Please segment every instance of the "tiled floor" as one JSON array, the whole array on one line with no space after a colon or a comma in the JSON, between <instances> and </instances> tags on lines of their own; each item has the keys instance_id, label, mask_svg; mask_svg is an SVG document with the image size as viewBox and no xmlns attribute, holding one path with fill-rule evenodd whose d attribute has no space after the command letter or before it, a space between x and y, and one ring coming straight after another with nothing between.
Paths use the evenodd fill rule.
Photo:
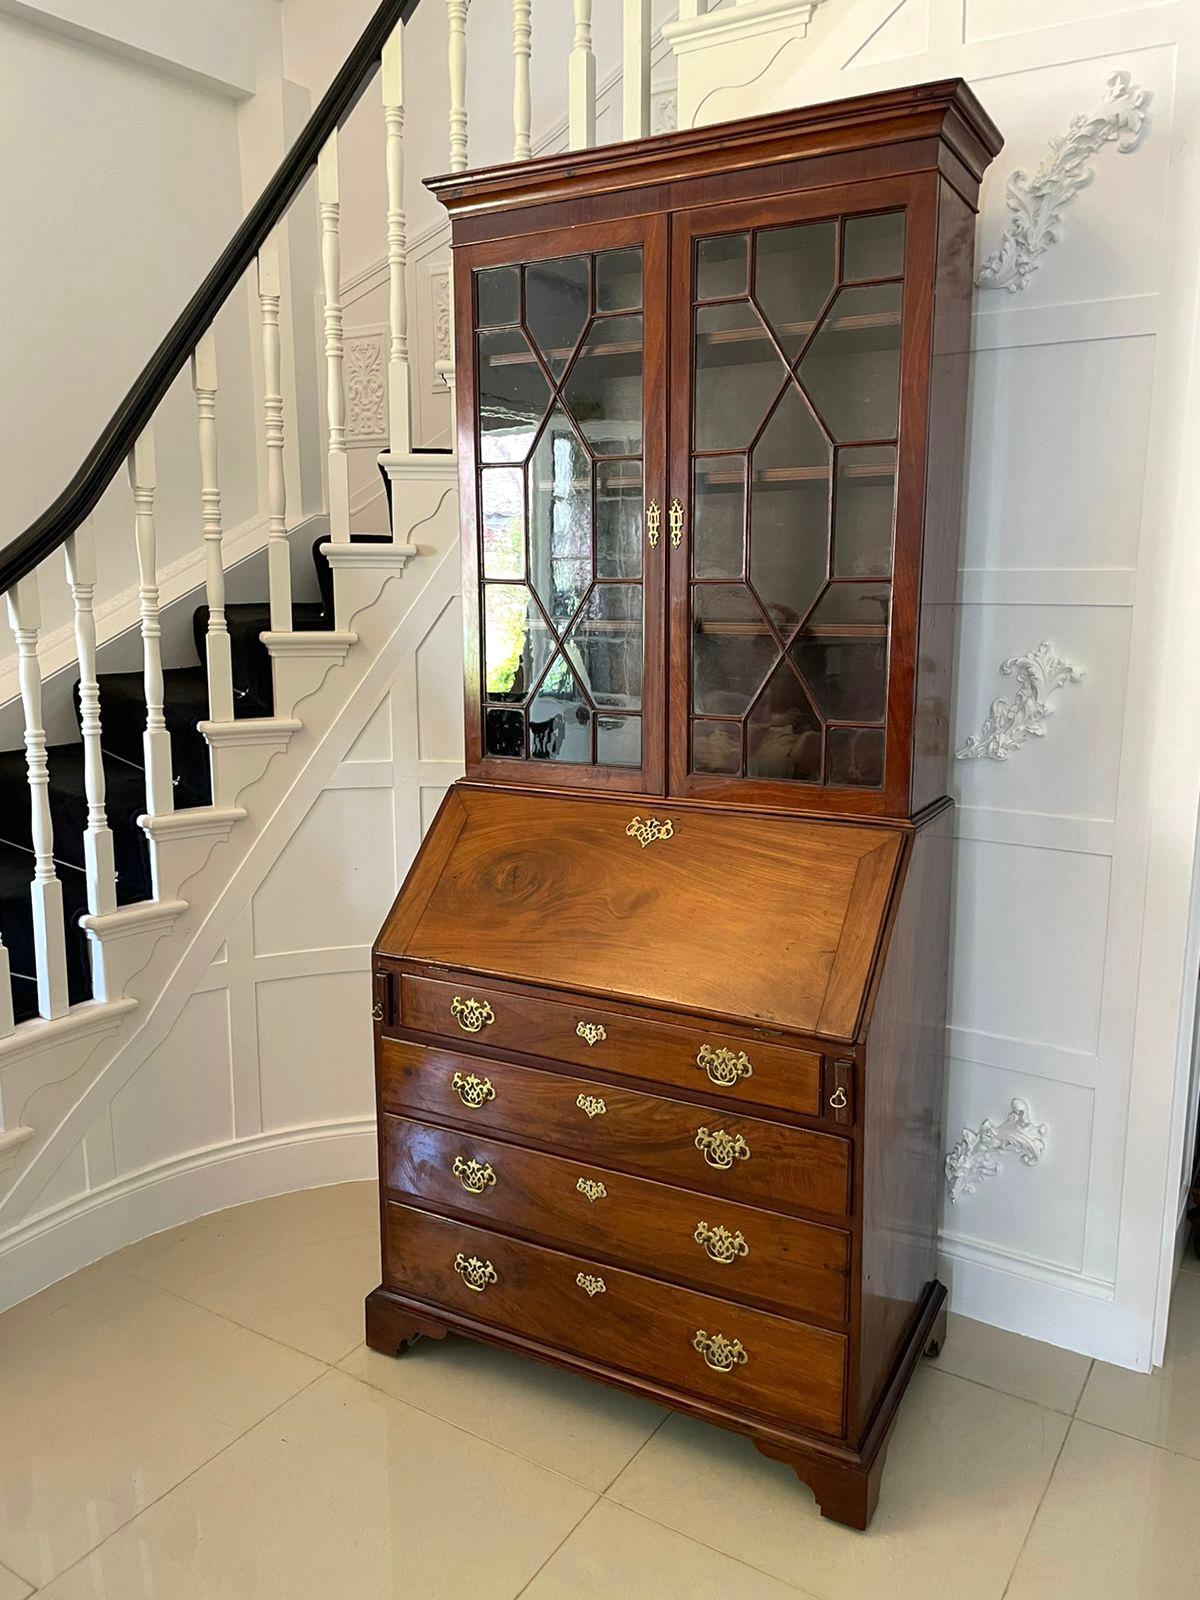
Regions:
<instances>
[{"instance_id":1,"label":"tiled floor","mask_svg":"<svg viewBox=\"0 0 1200 1600\"><path fill-rule=\"evenodd\" d=\"M362 1348L361 1299L377 1280L374 1187L353 1185L282 1197L208 1218L124 1251L0 1317L0 1600L322 1600L515 1600L962 1600L1158 1600L1200 1593L1200 1269L1193 1261L1180 1281L1165 1369L1143 1378L958 1319L939 1363L922 1368L900 1415L872 1531L857 1535L820 1520L808 1491L741 1439L528 1362L456 1341L420 1344L397 1362Z\"/></svg>"}]
</instances>

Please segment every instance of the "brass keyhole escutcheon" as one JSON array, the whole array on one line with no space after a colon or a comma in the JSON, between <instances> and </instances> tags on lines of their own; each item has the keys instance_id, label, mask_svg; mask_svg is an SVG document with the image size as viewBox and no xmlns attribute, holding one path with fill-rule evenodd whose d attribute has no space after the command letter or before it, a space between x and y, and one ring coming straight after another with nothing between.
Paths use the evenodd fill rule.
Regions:
<instances>
[{"instance_id":1,"label":"brass keyhole escutcheon","mask_svg":"<svg viewBox=\"0 0 1200 1600\"><path fill-rule=\"evenodd\" d=\"M673 549L677 549L682 542L684 522L684 511L680 500L676 497L672 501L669 510L669 524L671 545Z\"/></svg>"},{"instance_id":2,"label":"brass keyhole escutcheon","mask_svg":"<svg viewBox=\"0 0 1200 1600\"><path fill-rule=\"evenodd\" d=\"M661 525L661 508L656 500L651 500L647 506L646 515L647 538L651 549L656 548L659 542Z\"/></svg>"}]
</instances>

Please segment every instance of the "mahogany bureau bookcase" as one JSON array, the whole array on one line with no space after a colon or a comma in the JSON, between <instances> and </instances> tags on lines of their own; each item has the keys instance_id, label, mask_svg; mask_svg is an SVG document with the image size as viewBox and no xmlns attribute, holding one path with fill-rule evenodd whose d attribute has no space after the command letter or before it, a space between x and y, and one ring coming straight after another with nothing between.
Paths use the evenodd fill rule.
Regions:
<instances>
[{"instance_id":1,"label":"mahogany bureau bookcase","mask_svg":"<svg viewBox=\"0 0 1200 1600\"><path fill-rule=\"evenodd\" d=\"M825 1515L864 1528L874 1508L889 1430L917 1361L943 1337L945 1290L936 1280L951 822L945 783L977 189L1000 136L964 83L945 82L432 181L453 222L466 665L466 778L448 793L378 939L373 962L384 1281L366 1303L370 1347L396 1354L418 1335L461 1334L555 1363L746 1434L810 1485Z\"/></svg>"}]
</instances>

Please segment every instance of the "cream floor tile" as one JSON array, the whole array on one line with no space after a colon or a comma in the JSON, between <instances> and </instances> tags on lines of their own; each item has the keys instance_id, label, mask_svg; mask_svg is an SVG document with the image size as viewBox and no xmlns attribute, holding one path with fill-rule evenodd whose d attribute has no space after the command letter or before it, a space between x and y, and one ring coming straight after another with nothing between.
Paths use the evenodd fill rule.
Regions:
<instances>
[{"instance_id":1,"label":"cream floor tile","mask_svg":"<svg viewBox=\"0 0 1200 1600\"><path fill-rule=\"evenodd\" d=\"M1070 1415L1076 1408L1091 1366L1090 1358L952 1314L947 1338L937 1362L938 1370L953 1374Z\"/></svg>"},{"instance_id":2,"label":"cream floor tile","mask_svg":"<svg viewBox=\"0 0 1200 1600\"><path fill-rule=\"evenodd\" d=\"M392 1399L338 1372L329 1372L50 1586L44 1600L452 1600L511 1600L591 1507L594 1497L579 1486Z\"/></svg>"},{"instance_id":3,"label":"cream floor tile","mask_svg":"<svg viewBox=\"0 0 1200 1600\"><path fill-rule=\"evenodd\" d=\"M320 1364L122 1273L97 1274L93 1285L10 1340L0 1378L0 1562L42 1585L321 1373Z\"/></svg>"},{"instance_id":4,"label":"cream floor tile","mask_svg":"<svg viewBox=\"0 0 1200 1600\"><path fill-rule=\"evenodd\" d=\"M628 1395L538 1362L450 1337L442 1342L420 1340L398 1359L360 1348L342 1363L342 1369L400 1399L599 1491L606 1488L666 1417L664 1410Z\"/></svg>"},{"instance_id":5,"label":"cream floor tile","mask_svg":"<svg viewBox=\"0 0 1200 1600\"><path fill-rule=\"evenodd\" d=\"M590 1512L523 1593L522 1600L619 1600L636 1596L638 1600L806 1600L797 1589L605 1500Z\"/></svg>"},{"instance_id":6,"label":"cream floor tile","mask_svg":"<svg viewBox=\"0 0 1200 1600\"><path fill-rule=\"evenodd\" d=\"M747 1440L681 1417L670 1418L610 1489L608 1497L791 1583L822 1600L962 1600L1000 1600L1069 1425L1063 1415L928 1368L918 1374L907 1395L892 1439L877 1515L868 1534L858 1534L821 1519L812 1498L787 1469L760 1456Z\"/></svg>"},{"instance_id":7,"label":"cream floor tile","mask_svg":"<svg viewBox=\"0 0 1200 1600\"><path fill-rule=\"evenodd\" d=\"M356 1183L297 1192L230 1209L201 1220L183 1238L131 1267L140 1277L265 1335L333 1365L362 1342L364 1296L379 1283L378 1201L375 1183Z\"/></svg>"},{"instance_id":8,"label":"cream floor tile","mask_svg":"<svg viewBox=\"0 0 1200 1600\"><path fill-rule=\"evenodd\" d=\"M1013 1577L1006 1600L1172 1600L1195 1596L1200 1589L1200 1462L1075 1421Z\"/></svg>"},{"instance_id":9,"label":"cream floor tile","mask_svg":"<svg viewBox=\"0 0 1200 1600\"><path fill-rule=\"evenodd\" d=\"M1173 1300L1163 1367L1150 1374L1141 1374L1098 1362L1094 1365L1077 1412L1079 1418L1146 1443L1157 1444L1200 1460L1200 1275L1180 1274Z\"/></svg>"},{"instance_id":10,"label":"cream floor tile","mask_svg":"<svg viewBox=\"0 0 1200 1600\"><path fill-rule=\"evenodd\" d=\"M6 1569L0 1567L0 1600L27 1600L34 1592L32 1588L22 1580Z\"/></svg>"}]
</instances>

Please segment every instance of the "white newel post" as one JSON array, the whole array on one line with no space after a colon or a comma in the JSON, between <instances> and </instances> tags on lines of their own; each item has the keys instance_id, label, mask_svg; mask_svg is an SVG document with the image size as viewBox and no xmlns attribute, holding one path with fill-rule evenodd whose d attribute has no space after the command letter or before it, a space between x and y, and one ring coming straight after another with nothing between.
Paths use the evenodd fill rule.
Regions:
<instances>
[{"instance_id":1,"label":"white newel post","mask_svg":"<svg viewBox=\"0 0 1200 1600\"><path fill-rule=\"evenodd\" d=\"M327 374L329 532L332 542L350 542L350 501L349 462L346 443L346 399L344 365L344 340L341 292L339 142L336 130L321 150L318 160L318 191L324 307L324 344Z\"/></svg>"},{"instance_id":2,"label":"white newel post","mask_svg":"<svg viewBox=\"0 0 1200 1600\"><path fill-rule=\"evenodd\" d=\"M232 721L234 714L230 642L225 611L225 590L222 548L223 536L216 422L216 402L218 383L215 337L211 327L202 337L192 358L192 376L196 407L201 476L201 518L206 557L206 598L208 610L206 656L209 715L212 721Z\"/></svg>"},{"instance_id":3,"label":"white newel post","mask_svg":"<svg viewBox=\"0 0 1200 1600\"><path fill-rule=\"evenodd\" d=\"M449 163L451 171L465 170L468 164L468 131L466 101L467 60L465 31L468 6L468 0L447 0L448 24L449 114Z\"/></svg>"},{"instance_id":4,"label":"white newel post","mask_svg":"<svg viewBox=\"0 0 1200 1600\"><path fill-rule=\"evenodd\" d=\"M278 237L274 234L263 243L258 255L258 283L262 336L264 377L264 421L267 458L268 572L271 632L292 632L291 570L286 513L285 444L280 327L281 280Z\"/></svg>"},{"instance_id":5,"label":"white newel post","mask_svg":"<svg viewBox=\"0 0 1200 1600\"><path fill-rule=\"evenodd\" d=\"M165 721L164 706L165 693L162 660L154 508L157 477L153 431L148 427L137 441L129 458L129 476L135 507L135 532L139 579L139 607L144 666L144 689L148 715L143 738L147 813L154 816L170 813L174 808L171 744Z\"/></svg>"},{"instance_id":6,"label":"white newel post","mask_svg":"<svg viewBox=\"0 0 1200 1600\"><path fill-rule=\"evenodd\" d=\"M66 572L74 604L74 626L79 673L80 722L84 757L84 782L87 810L84 846L89 914L100 915L116 910L115 870L113 840L106 816L105 781L101 742L100 699L97 672L94 597L97 578L93 527L89 518L67 541L65 547Z\"/></svg>"},{"instance_id":7,"label":"white newel post","mask_svg":"<svg viewBox=\"0 0 1200 1600\"><path fill-rule=\"evenodd\" d=\"M622 130L624 139L635 139L648 136L650 129L651 77L651 0L624 0L623 21Z\"/></svg>"},{"instance_id":8,"label":"white newel post","mask_svg":"<svg viewBox=\"0 0 1200 1600\"><path fill-rule=\"evenodd\" d=\"M54 861L46 735L42 723L42 686L37 650L41 614L36 571L20 580L7 594L8 615L18 652L18 672L25 727L24 737L30 795L34 870L31 894L39 1014L46 1019L63 1015L69 1008L63 899Z\"/></svg>"},{"instance_id":9,"label":"white newel post","mask_svg":"<svg viewBox=\"0 0 1200 1600\"><path fill-rule=\"evenodd\" d=\"M404 141L403 23L398 24L384 48L382 64L382 85L386 135L387 213L387 250L389 274L389 303L390 347L388 373L389 444L392 455L407 455L411 450L411 394L408 341L406 210L404 202Z\"/></svg>"},{"instance_id":10,"label":"white newel post","mask_svg":"<svg viewBox=\"0 0 1200 1600\"><path fill-rule=\"evenodd\" d=\"M591 17L592 9L591 0L574 0L574 39L568 67L568 142L571 149L589 148L596 143L596 65L592 45Z\"/></svg>"},{"instance_id":11,"label":"white newel post","mask_svg":"<svg viewBox=\"0 0 1200 1600\"><path fill-rule=\"evenodd\" d=\"M531 0L512 0L512 24L514 67L513 118L514 141L513 154L515 160L529 159L532 154L531 131L531 96L530 73L531 51Z\"/></svg>"}]
</instances>

